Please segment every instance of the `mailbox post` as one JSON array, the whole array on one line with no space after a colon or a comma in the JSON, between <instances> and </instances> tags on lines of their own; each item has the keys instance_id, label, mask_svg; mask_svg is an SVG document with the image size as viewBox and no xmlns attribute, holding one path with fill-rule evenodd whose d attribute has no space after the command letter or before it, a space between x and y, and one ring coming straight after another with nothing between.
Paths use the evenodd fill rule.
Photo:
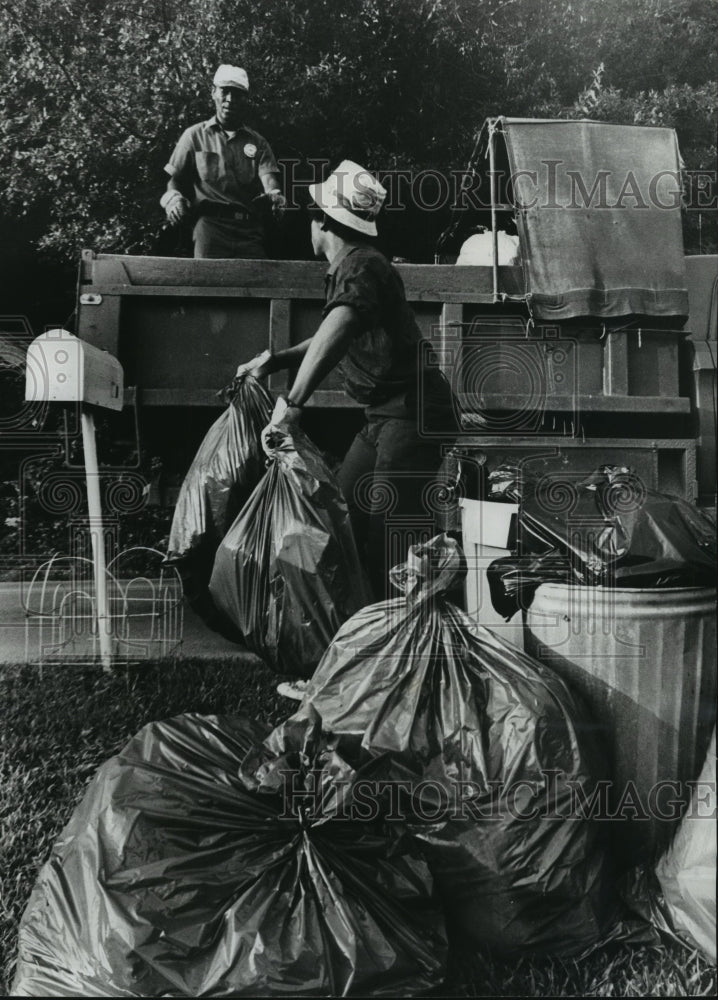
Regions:
<instances>
[{"instance_id":1,"label":"mailbox post","mask_svg":"<svg viewBox=\"0 0 718 1000\"><path fill-rule=\"evenodd\" d=\"M117 359L107 352L79 339L64 329L53 329L36 338L28 347L25 397L27 401L73 402L79 405L80 409L96 596L95 611L101 662L105 670L110 669L112 658L112 630L108 604L103 525L93 406L120 411L123 404L123 370Z\"/></svg>"}]
</instances>

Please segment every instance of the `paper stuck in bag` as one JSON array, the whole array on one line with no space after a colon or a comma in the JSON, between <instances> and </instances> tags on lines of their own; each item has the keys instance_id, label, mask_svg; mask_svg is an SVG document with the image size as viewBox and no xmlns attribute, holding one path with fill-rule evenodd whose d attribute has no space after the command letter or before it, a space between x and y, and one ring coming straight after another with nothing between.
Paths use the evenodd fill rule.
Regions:
<instances>
[{"instance_id":1,"label":"paper stuck in bag","mask_svg":"<svg viewBox=\"0 0 718 1000\"><path fill-rule=\"evenodd\" d=\"M474 500L462 498L460 502L462 518L462 532L464 543L476 544L504 550L513 548L516 532L516 527L519 509L519 504ZM498 552L494 558L500 557Z\"/></svg>"}]
</instances>

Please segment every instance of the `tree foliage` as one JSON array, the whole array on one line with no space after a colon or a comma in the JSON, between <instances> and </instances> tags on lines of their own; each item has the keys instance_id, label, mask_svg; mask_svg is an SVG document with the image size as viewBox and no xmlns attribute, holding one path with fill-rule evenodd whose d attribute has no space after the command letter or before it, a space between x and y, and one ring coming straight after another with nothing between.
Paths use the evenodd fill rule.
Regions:
<instances>
[{"instance_id":1,"label":"tree foliage","mask_svg":"<svg viewBox=\"0 0 718 1000\"><path fill-rule=\"evenodd\" d=\"M2 209L6 224L24 225L43 249L71 261L83 246L111 252L146 249L163 218L157 202L164 185L162 168L182 128L210 114L209 87L216 64L226 60L247 66L255 102L249 121L269 139L279 157L336 161L347 154L376 169L459 169L465 164L477 129L488 114L535 116L575 115L676 126L688 168L714 167L717 100L714 74L718 5L709 0L291 0L27 0L0 0L0 169L3 180Z\"/></svg>"}]
</instances>

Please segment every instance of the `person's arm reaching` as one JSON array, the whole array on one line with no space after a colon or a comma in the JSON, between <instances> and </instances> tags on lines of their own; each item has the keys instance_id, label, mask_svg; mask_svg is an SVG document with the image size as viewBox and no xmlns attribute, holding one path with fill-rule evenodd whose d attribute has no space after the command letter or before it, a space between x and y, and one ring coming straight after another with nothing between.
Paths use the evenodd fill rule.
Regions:
<instances>
[{"instance_id":1,"label":"person's arm reaching","mask_svg":"<svg viewBox=\"0 0 718 1000\"><path fill-rule=\"evenodd\" d=\"M303 405L323 379L336 365L346 353L352 341L361 328L359 316L351 306L340 305L331 310L322 322L314 336L297 347L305 350L304 358L286 400L282 397L278 398L270 423L261 434L266 451L271 454L271 447L267 446L279 424L291 434L298 424Z\"/></svg>"},{"instance_id":2,"label":"person's arm reaching","mask_svg":"<svg viewBox=\"0 0 718 1000\"><path fill-rule=\"evenodd\" d=\"M299 368L291 393L292 401L300 407L322 380L336 365L344 354L360 327L359 318L351 306L338 306L329 313L313 336L291 347L272 355L267 349L248 362L238 365L236 375L240 377L246 374L259 378L290 368Z\"/></svg>"},{"instance_id":3,"label":"person's arm reaching","mask_svg":"<svg viewBox=\"0 0 718 1000\"><path fill-rule=\"evenodd\" d=\"M251 375L256 378L263 378L269 375L286 369L299 367L313 338L307 338L305 341L279 352L273 354L268 350L261 352L249 361L238 366L235 377L242 377L246 375Z\"/></svg>"},{"instance_id":4,"label":"person's arm reaching","mask_svg":"<svg viewBox=\"0 0 718 1000\"><path fill-rule=\"evenodd\" d=\"M165 211L168 219L172 225L177 225L189 214L191 203L190 199L191 189L190 179L194 161L194 149L189 136L191 130L185 130L180 137L164 169L169 176L167 187L165 192L160 200L160 204Z\"/></svg>"},{"instance_id":5,"label":"person's arm reaching","mask_svg":"<svg viewBox=\"0 0 718 1000\"><path fill-rule=\"evenodd\" d=\"M271 203L272 207L272 211L275 216L279 217L283 214L286 207L286 199L279 186L279 173L261 173L260 178L264 191L263 196L267 197Z\"/></svg>"},{"instance_id":6,"label":"person's arm reaching","mask_svg":"<svg viewBox=\"0 0 718 1000\"><path fill-rule=\"evenodd\" d=\"M258 173L263 189L263 193L259 198L266 197L271 204L273 216L278 219L282 216L286 207L286 199L281 190L280 183L280 170L275 158L273 151L265 139L258 137L258 152L259 158Z\"/></svg>"},{"instance_id":7,"label":"person's arm reaching","mask_svg":"<svg viewBox=\"0 0 718 1000\"><path fill-rule=\"evenodd\" d=\"M296 406L302 406L325 377L338 363L346 353L352 341L360 330L359 316L351 306L341 305L331 310L322 322L314 336L309 340L307 349L288 397L288 401Z\"/></svg>"}]
</instances>

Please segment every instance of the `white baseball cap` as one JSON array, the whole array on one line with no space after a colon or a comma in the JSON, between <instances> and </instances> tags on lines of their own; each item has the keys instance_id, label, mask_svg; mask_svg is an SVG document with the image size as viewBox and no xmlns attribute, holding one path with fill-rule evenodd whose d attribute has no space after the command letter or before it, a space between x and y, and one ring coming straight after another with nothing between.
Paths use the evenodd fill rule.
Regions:
<instances>
[{"instance_id":1,"label":"white baseball cap","mask_svg":"<svg viewBox=\"0 0 718 1000\"><path fill-rule=\"evenodd\" d=\"M387 192L379 182L364 168L351 160L344 160L324 182L309 185L309 193L314 202L331 218L349 228L368 236L377 236L377 231L375 220L384 202Z\"/></svg>"},{"instance_id":2,"label":"white baseball cap","mask_svg":"<svg viewBox=\"0 0 718 1000\"><path fill-rule=\"evenodd\" d=\"M216 87L235 87L245 91L249 91L248 77L246 71L242 68L227 64L223 64L218 67L213 79L213 85Z\"/></svg>"}]
</instances>

